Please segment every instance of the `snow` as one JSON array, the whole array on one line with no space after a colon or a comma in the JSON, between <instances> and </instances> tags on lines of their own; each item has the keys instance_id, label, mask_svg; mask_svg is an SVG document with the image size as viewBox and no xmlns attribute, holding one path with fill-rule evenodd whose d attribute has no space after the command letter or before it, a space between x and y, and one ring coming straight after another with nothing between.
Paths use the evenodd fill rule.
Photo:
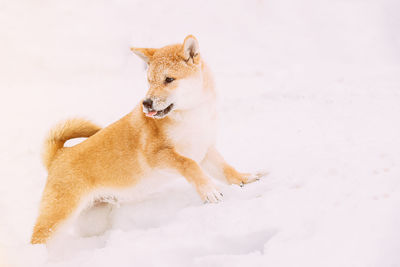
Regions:
<instances>
[{"instance_id":1,"label":"snow","mask_svg":"<svg viewBox=\"0 0 400 267\"><path fill-rule=\"evenodd\" d=\"M309 266L400 266L400 166L400 49L400 4L396 0L372 1L263 0L241 1L76 1L2 1L0 5L0 86L2 94L0 155L2 165L0 171L0 266ZM130 46L156 47L182 41L187 34L194 34L199 40L201 53L214 72L219 92L219 122L218 147L227 160L239 170L267 170L270 174L262 180L244 187L220 185L225 200L218 204L203 205L194 189L178 176L159 191L112 209L112 226L103 234L90 237L66 237L48 246L28 244L47 174L39 161L42 141L49 128L61 119L81 115L105 126L129 112L147 91L143 62L129 50ZM93 221L101 220L101 211L87 215Z\"/></svg>"}]
</instances>

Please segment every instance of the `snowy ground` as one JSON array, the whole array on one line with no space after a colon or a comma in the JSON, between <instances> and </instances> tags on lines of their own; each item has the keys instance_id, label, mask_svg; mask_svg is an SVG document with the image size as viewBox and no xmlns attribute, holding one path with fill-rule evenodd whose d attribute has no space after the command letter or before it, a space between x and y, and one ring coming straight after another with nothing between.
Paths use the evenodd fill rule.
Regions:
<instances>
[{"instance_id":1,"label":"snowy ground","mask_svg":"<svg viewBox=\"0 0 400 267\"><path fill-rule=\"evenodd\" d=\"M0 163L0 266L295 266L400 266L400 63L400 4L395 1L290 1L178 1L153 2L145 1L21 1L0 0L0 87L2 95L1 118ZM106 125L128 113L146 92L143 62L128 51L130 46L158 46L181 41L189 32L198 37L202 53L215 73L219 92L220 121L218 146L229 162L241 171L265 169L271 173L262 181L243 187L221 185L225 198L221 204L203 205L193 189L178 176L161 191L115 209L113 225L105 234L96 237L68 239L59 246L28 245L46 175L40 161L40 150L46 131L58 120L79 115Z\"/></svg>"}]
</instances>

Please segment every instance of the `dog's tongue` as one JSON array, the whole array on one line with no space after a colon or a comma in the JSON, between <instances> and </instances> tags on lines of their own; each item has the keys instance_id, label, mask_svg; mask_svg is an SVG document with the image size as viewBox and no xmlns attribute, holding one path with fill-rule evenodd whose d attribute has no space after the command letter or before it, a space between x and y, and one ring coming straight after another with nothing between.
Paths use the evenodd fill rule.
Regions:
<instances>
[{"instance_id":1,"label":"dog's tongue","mask_svg":"<svg viewBox=\"0 0 400 267\"><path fill-rule=\"evenodd\" d=\"M147 115L145 116L152 117L158 112L156 111L151 111L145 114Z\"/></svg>"}]
</instances>

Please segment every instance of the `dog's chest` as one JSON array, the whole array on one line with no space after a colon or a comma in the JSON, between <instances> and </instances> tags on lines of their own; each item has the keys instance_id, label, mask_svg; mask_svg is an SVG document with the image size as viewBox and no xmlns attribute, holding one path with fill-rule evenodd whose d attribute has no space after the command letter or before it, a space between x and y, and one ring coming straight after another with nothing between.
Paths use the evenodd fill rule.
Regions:
<instances>
[{"instance_id":1,"label":"dog's chest","mask_svg":"<svg viewBox=\"0 0 400 267\"><path fill-rule=\"evenodd\" d=\"M179 114L180 116L176 119L176 123L169 127L167 135L174 145L177 152L184 156L192 159L199 163L203 160L208 149L215 142L216 126L215 110L213 106L209 105L204 105L194 110L188 111L183 114Z\"/></svg>"}]
</instances>

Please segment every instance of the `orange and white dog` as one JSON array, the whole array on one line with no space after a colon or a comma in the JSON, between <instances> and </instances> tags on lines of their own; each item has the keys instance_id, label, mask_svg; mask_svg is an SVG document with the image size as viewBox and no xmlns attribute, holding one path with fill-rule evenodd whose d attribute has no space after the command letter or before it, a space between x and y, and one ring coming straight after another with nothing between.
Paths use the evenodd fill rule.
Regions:
<instances>
[{"instance_id":1,"label":"orange and white dog","mask_svg":"<svg viewBox=\"0 0 400 267\"><path fill-rule=\"evenodd\" d=\"M45 143L43 159L48 172L48 178L42 197L39 214L33 232L31 243L46 243L51 236L67 219L71 219L92 201L101 200L103 195L118 198L120 192L139 185L157 169L171 169L176 171L194 186L203 202L219 202L223 197L208 175L222 180L230 184L242 185L259 179L263 174L240 173L226 163L215 147L216 133L216 97L213 80L210 70L200 56L198 41L194 36L187 36L182 44L170 45L159 49L147 48L131 48L131 50L148 64L147 76L150 88L144 100L136 106L133 111L118 121L103 129L88 121L77 119L69 120L52 129ZM66 141L78 137L90 137L84 141L72 147L63 147Z\"/></svg>"}]
</instances>

